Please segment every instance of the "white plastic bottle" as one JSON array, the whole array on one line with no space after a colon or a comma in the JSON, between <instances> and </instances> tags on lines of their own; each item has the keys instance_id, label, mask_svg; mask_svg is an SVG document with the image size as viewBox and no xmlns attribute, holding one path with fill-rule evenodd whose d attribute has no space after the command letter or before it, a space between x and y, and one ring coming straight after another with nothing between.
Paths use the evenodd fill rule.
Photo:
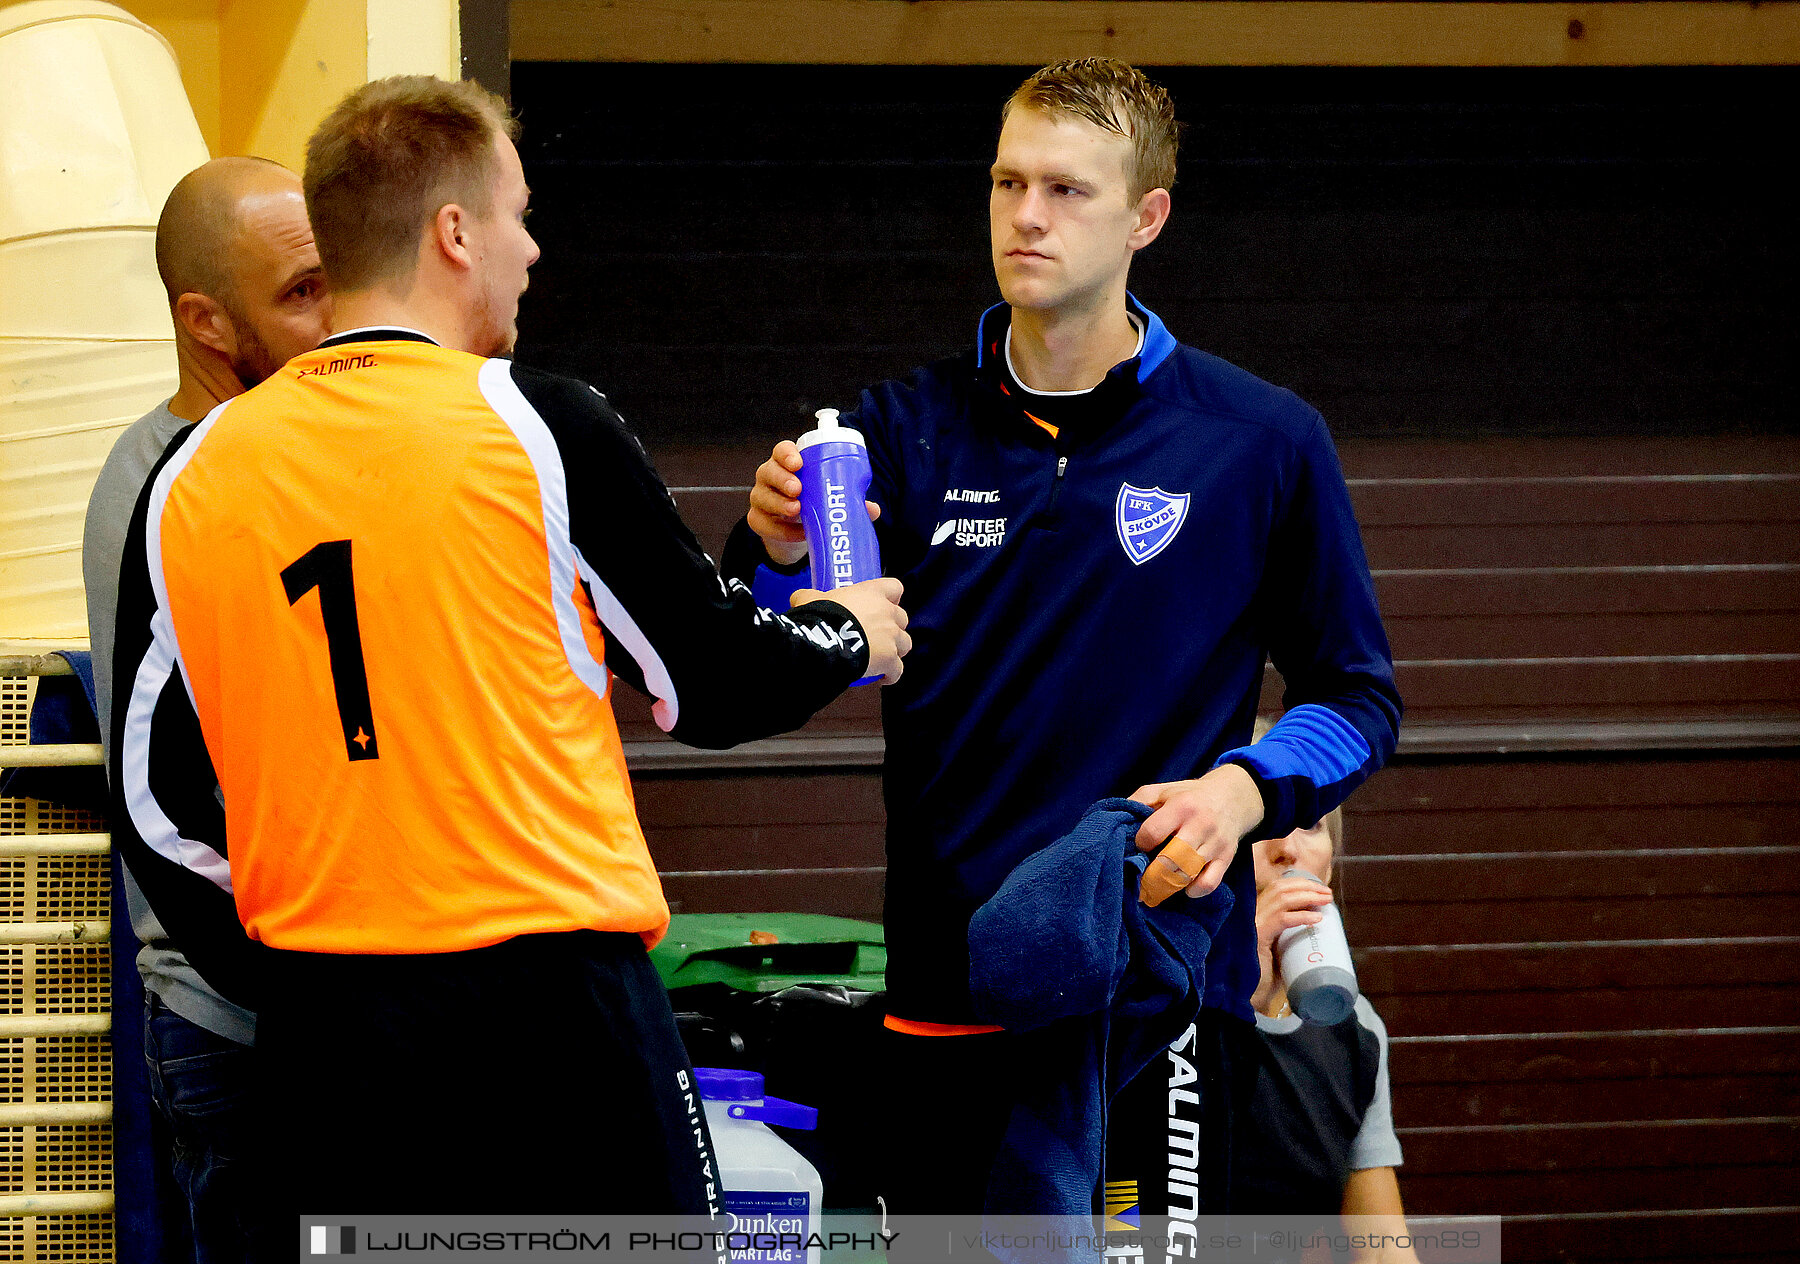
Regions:
<instances>
[{"instance_id":1,"label":"white plastic bottle","mask_svg":"<svg viewBox=\"0 0 1800 1264\"><path fill-rule=\"evenodd\" d=\"M755 1072L718 1068L695 1068L696 1082L700 1090L720 1172L724 1207L731 1233L755 1234L759 1245L730 1250L730 1259L754 1264L815 1264L820 1260L817 1246L796 1250L818 1231L823 1189L821 1177L810 1162L772 1130L768 1124L810 1130L816 1126L816 1109L765 1096L763 1076Z\"/></svg>"},{"instance_id":2,"label":"white plastic bottle","mask_svg":"<svg viewBox=\"0 0 1800 1264\"><path fill-rule=\"evenodd\" d=\"M1274 948L1280 974L1285 982L1288 1000L1293 1012L1309 1024L1336 1025L1352 1013L1358 993L1358 983L1336 902L1319 907L1320 923L1288 928L1277 937ZM1318 881L1312 873L1295 867L1283 871L1282 877L1298 876Z\"/></svg>"}]
</instances>

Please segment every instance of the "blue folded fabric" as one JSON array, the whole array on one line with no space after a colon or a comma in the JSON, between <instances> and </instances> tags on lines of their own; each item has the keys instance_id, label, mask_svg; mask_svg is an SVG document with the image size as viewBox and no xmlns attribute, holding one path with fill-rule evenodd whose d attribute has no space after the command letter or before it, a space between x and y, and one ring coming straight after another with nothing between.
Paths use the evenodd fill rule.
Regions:
<instances>
[{"instance_id":1,"label":"blue folded fabric","mask_svg":"<svg viewBox=\"0 0 1800 1264\"><path fill-rule=\"evenodd\" d=\"M28 726L31 744L100 743L91 654L86 651L58 652L76 675L39 677ZM105 770L98 766L77 767L30 767L9 769L0 775L0 794L51 801L73 808L104 814L109 805Z\"/></svg>"},{"instance_id":2,"label":"blue folded fabric","mask_svg":"<svg viewBox=\"0 0 1800 1264\"><path fill-rule=\"evenodd\" d=\"M975 915L969 929L971 993L981 1019L1022 1035L1014 1109L987 1189L986 1213L1089 1218L1103 1167L1107 1103L1181 1034L1199 1011L1205 988L1205 955L1234 903L1231 890L1222 884L1204 898L1177 894L1154 909L1139 903L1138 889L1148 858L1135 847L1135 834L1151 810L1136 801L1113 797L1093 804L1071 833L1023 861ZM1059 1258L1054 1251L1035 1250L1001 1256L1016 1261Z\"/></svg>"}]
</instances>

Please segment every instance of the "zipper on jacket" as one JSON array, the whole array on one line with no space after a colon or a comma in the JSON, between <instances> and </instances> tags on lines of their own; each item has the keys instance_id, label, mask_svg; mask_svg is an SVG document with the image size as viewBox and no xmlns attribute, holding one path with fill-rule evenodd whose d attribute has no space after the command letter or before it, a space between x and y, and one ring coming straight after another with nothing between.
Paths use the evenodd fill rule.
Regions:
<instances>
[{"instance_id":1,"label":"zipper on jacket","mask_svg":"<svg viewBox=\"0 0 1800 1264\"><path fill-rule=\"evenodd\" d=\"M1069 460L1067 454L1058 457L1051 495L1046 503L1044 512L1047 517L1054 511L1059 497Z\"/></svg>"}]
</instances>

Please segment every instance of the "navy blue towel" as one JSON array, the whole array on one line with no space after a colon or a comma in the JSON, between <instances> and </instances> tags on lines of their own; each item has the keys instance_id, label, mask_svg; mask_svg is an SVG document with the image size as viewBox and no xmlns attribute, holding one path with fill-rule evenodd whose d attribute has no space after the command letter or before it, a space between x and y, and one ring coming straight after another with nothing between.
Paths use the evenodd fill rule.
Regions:
<instances>
[{"instance_id":1,"label":"navy blue towel","mask_svg":"<svg viewBox=\"0 0 1800 1264\"><path fill-rule=\"evenodd\" d=\"M1205 957L1235 898L1223 883L1206 897L1173 896L1155 909L1140 904L1137 889L1148 858L1135 847L1135 834L1151 810L1135 801L1110 797L1091 806L1071 833L1023 861L973 917L969 931L971 993L981 1019L1027 1035L1022 1045L1016 1102L988 1188L985 1207L989 1214L1088 1217L1103 1165L1107 1102L1182 1033L1198 1012L1205 989Z\"/></svg>"}]
</instances>

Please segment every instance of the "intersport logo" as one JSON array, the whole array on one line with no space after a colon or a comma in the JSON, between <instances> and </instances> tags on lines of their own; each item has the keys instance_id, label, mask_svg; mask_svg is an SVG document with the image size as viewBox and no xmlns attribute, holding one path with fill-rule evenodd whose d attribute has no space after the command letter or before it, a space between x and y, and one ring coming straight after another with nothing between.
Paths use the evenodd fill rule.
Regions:
<instances>
[{"instance_id":1,"label":"intersport logo","mask_svg":"<svg viewBox=\"0 0 1800 1264\"><path fill-rule=\"evenodd\" d=\"M1005 540L1008 518L1001 517L984 519L952 518L940 523L934 532L931 541L932 548L949 542L958 547L991 548L999 546Z\"/></svg>"}]
</instances>

